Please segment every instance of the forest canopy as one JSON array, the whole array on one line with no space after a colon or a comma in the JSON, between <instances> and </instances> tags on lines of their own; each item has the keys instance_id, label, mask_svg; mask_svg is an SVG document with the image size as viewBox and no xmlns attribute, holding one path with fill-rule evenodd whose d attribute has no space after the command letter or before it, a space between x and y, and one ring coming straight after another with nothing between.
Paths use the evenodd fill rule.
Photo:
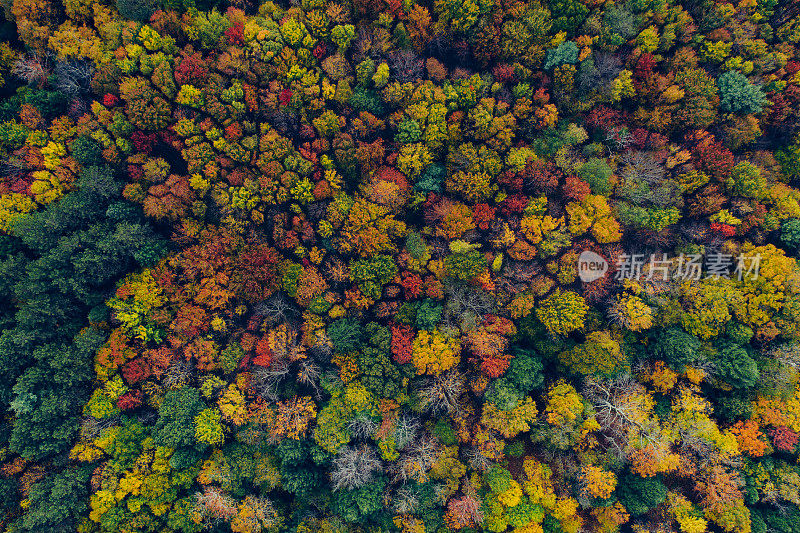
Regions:
<instances>
[{"instance_id":1,"label":"forest canopy","mask_svg":"<svg viewBox=\"0 0 800 533\"><path fill-rule=\"evenodd\" d=\"M800 1L791 0L0 0L0 529L9 533L375 533L618 533L800 533L800 24Z\"/></svg>"}]
</instances>

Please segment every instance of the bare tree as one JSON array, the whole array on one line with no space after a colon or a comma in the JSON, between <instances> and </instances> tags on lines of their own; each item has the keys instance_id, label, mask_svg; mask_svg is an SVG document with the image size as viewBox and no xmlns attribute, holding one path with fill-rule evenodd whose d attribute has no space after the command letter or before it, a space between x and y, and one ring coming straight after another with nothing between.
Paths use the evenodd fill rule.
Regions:
<instances>
[{"instance_id":1,"label":"bare tree","mask_svg":"<svg viewBox=\"0 0 800 533\"><path fill-rule=\"evenodd\" d=\"M620 155L620 162L622 166L621 174L625 182L619 195L638 205L653 205L659 207L665 207L681 203L680 189L674 181L669 179L667 172L659 157L651 152L636 150L630 150Z\"/></svg>"},{"instance_id":2,"label":"bare tree","mask_svg":"<svg viewBox=\"0 0 800 533\"><path fill-rule=\"evenodd\" d=\"M179 387L188 383L193 379L194 373L194 365L190 360L178 359L167 368L164 376L163 383L166 388Z\"/></svg>"},{"instance_id":3,"label":"bare tree","mask_svg":"<svg viewBox=\"0 0 800 533\"><path fill-rule=\"evenodd\" d=\"M228 495L223 493L219 487L212 487L206 486L203 491L196 493L197 503L200 505L204 515L214 520L228 520L237 514L237 509L236 501Z\"/></svg>"},{"instance_id":4,"label":"bare tree","mask_svg":"<svg viewBox=\"0 0 800 533\"><path fill-rule=\"evenodd\" d=\"M769 355L773 358L795 369L800 370L800 344L792 343L790 344L786 343L778 346L769 351Z\"/></svg>"},{"instance_id":5,"label":"bare tree","mask_svg":"<svg viewBox=\"0 0 800 533\"><path fill-rule=\"evenodd\" d=\"M484 291L473 286L455 282L446 282L444 286L446 301L444 320L446 324L464 329L470 329L482 316L495 310L496 303L494 297Z\"/></svg>"},{"instance_id":6,"label":"bare tree","mask_svg":"<svg viewBox=\"0 0 800 533\"><path fill-rule=\"evenodd\" d=\"M471 446L464 451L465 456L471 468L479 472L483 472L489 469L494 462L488 457L476 446Z\"/></svg>"},{"instance_id":7,"label":"bare tree","mask_svg":"<svg viewBox=\"0 0 800 533\"><path fill-rule=\"evenodd\" d=\"M252 373L251 389L259 396L269 401L276 401L280 399L279 389L281 384L290 374L290 362L285 359L275 359L269 367L257 366Z\"/></svg>"},{"instance_id":8,"label":"bare tree","mask_svg":"<svg viewBox=\"0 0 800 533\"><path fill-rule=\"evenodd\" d=\"M398 419L395 431L393 436L396 444L396 449L401 450L414 440L420 428L420 424L418 419L407 415L403 415Z\"/></svg>"},{"instance_id":9,"label":"bare tree","mask_svg":"<svg viewBox=\"0 0 800 533\"><path fill-rule=\"evenodd\" d=\"M416 510L418 508L419 502L416 492L408 487L401 487L392 495L391 502L391 507L397 514L413 514Z\"/></svg>"},{"instance_id":10,"label":"bare tree","mask_svg":"<svg viewBox=\"0 0 800 533\"><path fill-rule=\"evenodd\" d=\"M637 401L642 395L647 393L643 386L637 382L629 375L624 375L611 379L589 377L585 380L583 394L592 404L595 410L595 418L600 425L607 446L618 457L625 457L632 428L638 434L642 444L658 444L659 440L656 433L657 429L654 424L647 416L643 416L641 403Z\"/></svg>"},{"instance_id":11,"label":"bare tree","mask_svg":"<svg viewBox=\"0 0 800 533\"><path fill-rule=\"evenodd\" d=\"M29 167L24 161L17 157L10 156L7 158L0 159L0 177L8 179L13 179L28 171Z\"/></svg>"},{"instance_id":12,"label":"bare tree","mask_svg":"<svg viewBox=\"0 0 800 533\"><path fill-rule=\"evenodd\" d=\"M276 325L285 322L294 322L300 314L293 304L289 301L287 297L279 293L266 300L255 305L254 308L254 315L266 318L270 325Z\"/></svg>"},{"instance_id":13,"label":"bare tree","mask_svg":"<svg viewBox=\"0 0 800 533\"><path fill-rule=\"evenodd\" d=\"M379 427L377 423L373 418L366 414L359 414L348 423L348 430L353 438L357 440L368 440L375 434Z\"/></svg>"},{"instance_id":14,"label":"bare tree","mask_svg":"<svg viewBox=\"0 0 800 533\"><path fill-rule=\"evenodd\" d=\"M333 460L331 472L331 480L334 490L359 488L370 482L373 476L374 472L382 470L382 464L374 448L366 444L362 444L358 446L349 446L341 448Z\"/></svg>"},{"instance_id":15,"label":"bare tree","mask_svg":"<svg viewBox=\"0 0 800 533\"><path fill-rule=\"evenodd\" d=\"M318 384L321 374L321 368L313 360L307 359L301 359L298 364L297 379L298 382L314 389L316 397L319 397L319 389Z\"/></svg>"},{"instance_id":16,"label":"bare tree","mask_svg":"<svg viewBox=\"0 0 800 533\"><path fill-rule=\"evenodd\" d=\"M581 92L589 92L593 90L604 92L614 79L616 79L622 69L621 61L613 54L601 51L595 51L590 58L581 63L580 69L577 76L578 86Z\"/></svg>"},{"instance_id":17,"label":"bare tree","mask_svg":"<svg viewBox=\"0 0 800 533\"><path fill-rule=\"evenodd\" d=\"M81 431L80 429L81 438L87 440L94 440L107 428L119 425L119 420L115 417L100 419L88 416L81 421Z\"/></svg>"},{"instance_id":18,"label":"bare tree","mask_svg":"<svg viewBox=\"0 0 800 533\"><path fill-rule=\"evenodd\" d=\"M43 86L49 75L49 67L45 58L35 55L23 55L20 59L16 61L12 67L12 73L30 85L34 85Z\"/></svg>"},{"instance_id":19,"label":"bare tree","mask_svg":"<svg viewBox=\"0 0 800 533\"><path fill-rule=\"evenodd\" d=\"M389 64L397 80L401 82L410 82L422 77L424 70L424 62L412 50L398 50L389 56Z\"/></svg>"},{"instance_id":20,"label":"bare tree","mask_svg":"<svg viewBox=\"0 0 800 533\"><path fill-rule=\"evenodd\" d=\"M419 392L424 407L428 410L436 414L457 412L460 408L458 402L459 397L465 392L466 388L464 375L455 369L428 379Z\"/></svg>"},{"instance_id":21,"label":"bare tree","mask_svg":"<svg viewBox=\"0 0 800 533\"><path fill-rule=\"evenodd\" d=\"M393 466L394 478L394 482L406 483L412 480L422 483L428 481L428 472L438 458L440 453L440 449L435 439L431 436L426 434L417 440L410 446L405 451Z\"/></svg>"},{"instance_id":22,"label":"bare tree","mask_svg":"<svg viewBox=\"0 0 800 533\"><path fill-rule=\"evenodd\" d=\"M78 60L58 62L55 67L54 74L57 76L55 85L58 89L68 95L73 96L88 93L91 89L91 81L94 74L94 67L91 62Z\"/></svg>"}]
</instances>

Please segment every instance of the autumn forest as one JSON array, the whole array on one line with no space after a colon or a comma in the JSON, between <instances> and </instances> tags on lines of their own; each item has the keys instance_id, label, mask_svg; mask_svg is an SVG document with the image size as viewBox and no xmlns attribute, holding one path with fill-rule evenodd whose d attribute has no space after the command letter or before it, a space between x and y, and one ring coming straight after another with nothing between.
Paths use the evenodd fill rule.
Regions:
<instances>
[{"instance_id":1,"label":"autumn forest","mask_svg":"<svg viewBox=\"0 0 800 533\"><path fill-rule=\"evenodd\" d=\"M800 0L0 0L0 530L9 533L800 533Z\"/></svg>"}]
</instances>

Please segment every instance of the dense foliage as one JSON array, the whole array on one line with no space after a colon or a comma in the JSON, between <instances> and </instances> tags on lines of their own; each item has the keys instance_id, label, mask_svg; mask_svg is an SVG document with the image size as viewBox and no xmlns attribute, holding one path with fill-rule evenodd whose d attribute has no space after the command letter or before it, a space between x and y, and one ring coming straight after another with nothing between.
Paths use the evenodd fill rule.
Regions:
<instances>
[{"instance_id":1,"label":"dense foliage","mask_svg":"<svg viewBox=\"0 0 800 533\"><path fill-rule=\"evenodd\" d=\"M800 10L797 0L341 0L278 0L3 0L0 37L0 529L11 532L407 532L798 532L800 524ZM577 267L586 251L609 267L591 280Z\"/></svg>"}]
</instances>

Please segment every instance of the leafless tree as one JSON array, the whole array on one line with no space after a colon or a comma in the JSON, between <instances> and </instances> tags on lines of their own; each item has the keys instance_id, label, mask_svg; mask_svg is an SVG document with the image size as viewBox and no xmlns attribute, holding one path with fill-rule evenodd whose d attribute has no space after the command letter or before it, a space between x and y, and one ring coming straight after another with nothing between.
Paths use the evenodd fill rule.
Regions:
<instances>
[{"instance_id":1,"label":"leafless tree","mask_svg":"<svg viewBox=\"0 0 800 533\"><path fill-rule=\"evenodd\" d=\"M394 475L393 481L403 483L413 480L422 483L428 481L428 472L438 458L440 451L439 447L435 439L431 436L426 434L422 436L406 449L399 459L394 464L392 468Z\"/></svg>"},{"instance_id":2,"label":"leafless tree","mask_svg":"<svg viewBox=\"0 0 800 533\"><path fill-rule=\"evenodd\" d=\"M603 92L618 75L622 69L620 59L613 54L601 51L595 51L589 60L582 62L577 78L579 88L581 92L589 92L593 90Z\"/></svg>"},{"instance_id":3,"label":"leafless tree","mask_svg":"<svg viewBox=\"0 0 800 533\"><path fill-rule=\"evenodd\" d=\"M405 486L400 488L392 495L391 502L391 507L397 514L413 514L416 510L418 508L419 502L416 492L410 488Z\"/></svg>"},{"instance_id":4,"label":"leafless tree","mask_svg":"<svg viewBox=\"0 0 800 533\"><path fill-rule=\"evenodd\" d=\"M493 461L485 455L483 453L477 446L469 446L464 452L466 458L471 468L482 473L492 467Z\"/></svg>"},{"instance_id":5,"label":"leafless tree","mask_svg":"<svg viewBox=\"0 0 800 533\"><path fill-rule=\"evenodd\" d=\"M343 447L333 459L331 474L331 480L334 490L359 488L370 482L373 476L374 472L382 470L382 464L374 448L366 444Z\"/></svg>"},{"instance_id":6,"label":"leafless tree","mask_svg":"<svg viewBox=\"0 0 800 533\"><path fill-rule=\"evenodd\" d=\"M424 64L421 58L411 50L398 50L390 55L389 60L389 64L397 80L401 82L411 82L422 77L424 70Z\"/></svg>"},{"instance_id":7,"label":"leafless tree","mask_svg":"<svg viewBox=\"0 0 800 533\"><path fill-rule=\"evenodd\" d=\"M465 318L471 317L475 320L493 311L496 305L495 299L491 295L484 291L473 286L455 282L447 282L444 286L444 290L446 298L445 316L444 320L459 326L464 322Z\"/></svg>"},{"instance_id":8,"label":"leafless tree","mask_svg":"<svg viewBox=\"0 0 800 533\"><path fill-rule=\"evenodd\" d=\"M680 190L677 184L668 178L667 171L660 158L652 152L637 150L629 150L620 155L620 161L622 168L621 172L624 182L620 195L637 205L653 205L659 207L665 207L680 203Z\"/></svg>"},{"instance_id":9,"label":"leafless tree","mask_svg":"<svg viewBox=\"0 0 800 533\"><path fill-rule=\"evenodd\" d=\"M213 520L227 520L236 515L237 511L236 501L228 495L223 493L219 487L210 487L206 486L202 492L196 492L197 501L205 515Z\"/></svg>"},{"instance_id":10,"label":"leafless tree","mask_svg":"<svg viewBox=\"0 0 800 533\"><path fill-rule=\"evenodd\" d=\"M7 158L0 159L0 177L10 179L15 178L29 170L28 165L22 160L14 156L10 156Z\"/></svg>"},{"instance_id":11,"label":"leafless tree","mask_svg":"<svg viewBox=\"0 0 800 533\"><path fill-rule=\"evenodd\" d=\"M458 402L459 397L465 392L466 388L464 375L457 370L451 370L440 375L428 379L419 391L424 407L428 410L435 414L448 413L457 412L460 408Z\"/></svg>"},{"instance_id":12,"label":"leafless tree","mask_svg":"<svg viewBox=\"0 0 800 533\"><path fill-rule=\"evenodd\" d=\"M770 350L769 355L773 358L783 363L784 364L794 368L800 370L800 345L795 343L789 344L782 344Z\"/></svg>"},{"instance_id":13,"label":"leafless tree","mask_svg":"<svg viewBox=\"0 0 800 533\"><path fill-rule=\"evenodd\" d=\"M404 415L399 418L393 435L397 449L401 450L414 440L420 428L420 424L418 419L407 415Z\"/></svg>"},{"instance_id":14,"label":"leafless tree","mask_svg":"<svg viewBox=\"0 0 800 533\"><path fill-rule=\"evenodd\" d=\"M81 421L81 431L80 429L81 438L88 440L94 440L107 428L115 426L119 424L119 420L115 417L100 419L88 416Z\"/></svg>"},{"instance_id":15,"label":"leafless tree","mask_svg":"<svg viewBox=\"0 0 800 533\"><path fill-rule=\"evenodd\" d=\"M279 293L262 302L259 303L254 306L254 315L265 317L270 325L277 325L286 322L294 322L300 314L295 307L283 294Z\"/></svg>"},{"instance_id":16,"label":"leafless tree","mask_svg":"<svg viewBox=\"0 0 800 533\"><path fill-rule=\"evenodd\" d=\"M682 234L693 242L703 242L707 240L711 234L709 225L704 222L696 220L687 220L680 223L679 227Z\"/></svg>"},{"instance_id":17,"label":"leafless tree","mask_svg":"<svg viewBox=\"0 0 800 533\"><path fill-rule=\"evenodd\" d=\"M74 96L86 93L91 90L91 81L94 74L94 67L90 61L61 61L56 64L54 72L57 78L55 84L56 88L68 95Z\"/></svg>"},{"instance_id":18,"label":"leafless tree","mask_svg":"<svg viewBox=\"0 0 800 533\"><path fill-rule=\"evenodd\" d=\"M621 152L628 148L632 144L633 139L628 129L620 126L612 126L607 131L604 139L604 143L611 152Z\"/></svg>"},{"instance_id":19,"label":"leafless tree","mask_svg":"<svg viewBox=\"0 0 800 533\"><path fill-rule=\"evenodd\" d=\"M36 55L24 55L16 61L12 67L12 73L30 85L34 85L43 86L49 75L49 67L46 59Z\"/></svg>"},{"instance_id":20,"label":"leafless tree","mask_svg":"<svg viewBox=\"0 0 800 533\"><path fill-rule=\"evenodd\" d=\"M280 399L279 389L281 384L291 373L291 366L289 361L285 359L275 359L269 367L257 366L252 373L251 389L259 396L269 401L276 401Z\"/></svg>"},{"instance_id":21,"label":"leafless tree","mask_svg":"<svg viewBox=\"0 0 800 533\"><path fill-rule=\"evenodd\" d=\"M376 421L368 415L364 414L359 414L348 423L348 430L353 438L357 440L369 440L375 433L379 427Z\"/></svg>"},{"instance_id":22,"label":"leafless tree","mask_svg":"<svg viewBox=\"0 0 800 533\"><path fill-rule=\"evenodd\" d=\"M298 364L297 379L298 382L314 389L316 397L319 397L319 389L318 384L321 374L321 368L313 360L307 359L301 359Z\"/></svg>"},{"instance_id":23,"label":"leafless tree","mask_svg":"<svg viewBox=\"0 0 800 533\"><path fill-rule=\"evenodd\" d=\"M194 366L191 361L183 359L178 359L169 366L165 373L163 381L164 386L168 388L175 387L179 387L188 383L191 381L194 375Z\"/></svg>"},{"instance_id":24,"label":"leafless tree","mask_svg":"<svg viewBox=\"0 0 800 533\"><path fill-rule=\"evenodd\" d=\"M658 444L656 429L651 424L641 422L641 406L636 400L636 394L646 394L646 390L629 375L622 375L612 379L589 377L585 380L583 392L584 397L591 402L595 410L595 417L605 438L605 443L617 457L624 457L628 446L630 429L635 428L643 444Z\"/></svg>"}]
</instances>

